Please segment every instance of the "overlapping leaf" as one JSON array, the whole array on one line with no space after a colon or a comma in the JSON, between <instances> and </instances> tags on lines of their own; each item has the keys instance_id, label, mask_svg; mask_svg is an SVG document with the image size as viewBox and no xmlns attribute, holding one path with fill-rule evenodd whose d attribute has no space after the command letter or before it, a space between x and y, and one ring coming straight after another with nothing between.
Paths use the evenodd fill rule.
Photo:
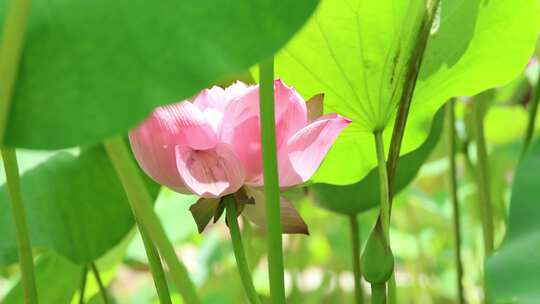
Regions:
<instances>
[{"instance_id":1,"label":"overlapping leaf","mask_svg":"<svg viewBox=\"0 0 540 304\"><path fill-rule=\"evenodd\" d=\"M75 263L87 264L99 257L119 242L133 226L132 214L121 184L104 150L100 145L83 151L78 157L66 152L61 152L34 168L26 172L22 177L21 184L32 244L35 247L45 247L51 249ZM0 188L0 259L0 264L10 264L17 260L15 229L12 219L5 186ZM147 185L153 197L157 196L159 186L148 180Z\"/></svg>"},{"instance_id":2,"label":"overlapping leaf","mask_svg":"<svg viewBox=\"0 0 540 304\"><path fill-rule=\"evenodd\" d=\"M83 267L72 263L62 257L49 252L40 257L37 262L35 267L36 277L36 285L39 290L38 297L40 303L70 303L74 294L80 286L80 282L82 277ZM24 295L22 283L18 282L3 300L3 304L15 304L24 303Z\"/></svg>"},{"instance_id":3,"label":"overlapping leaf","mask_svg":"<svg viewBox=\"0 0 540 304\"><path fill-rule=\"evenodd\" d=\"M540 168L540 141L536 141L530 152L520 165L517 171L512 190L508 228L506 236L502 245L488 260L486 264L486 278L489 300L493 303L537 303L540 296L540 277L538 273L540 269L540 222L538 218L540 214L540 206L539 201L540 193L539 189L540 179L538 175Z\"/></svg>"},{"instance_id":4,"label":"overlapping leaf","mask_svg":"<svg viewBox=\"0 0 540 304\"><path fill-rule=\"evenodd\" d=\"M372 131L385 128L386 144L391 134L397 99L400 93L404 72L412 46L412 39L418 26L417 22L425 1L404 1L394 0L372 1L348 0L325 0L320 6L305 28L287 45L277 58L277 74L296 86L305 97L322 92L326 94L325 106L327 112L336 111L352 119L353 123L340 136L315 177L314 181L338 184L349 184L359 181L376 165ZM534 49L539 27L538 3L534 0L507 1L503 0L443 0L430 37L414 95L402 149L403 154L415 149L425 140L430 120L445 101L454 96L473 95L487 88L507 83L522 70Z\"/></svg>"},{"instance_id":5,"label":"overlapping leaf","mask_svg":"<svg viewBox=\"0 0 540 304\"><path fill-rule=\"evenodd\" d=\"M32 2L29 26L9 121L5 145L18 147L52 149L97 142L104 138L132 127L146 116L157 105L179 101L229 74L239 72L271 55L289 39L315 9L318 0L281 1L261 0L164 0L151 2L140 0L105 0L83 1L59 0L37 0ZM0 0L0 24L4 23L7 0Z\"/></svg>"},{"instance_id":6,"label":"overlapping leaf","mask_svg":"<svg viewBox=\"0 0 540 304\"><path fill-rule=\"evenodd\" d=\"M342 186L322 183L313 184L310 188L318 204L327 209L335 212L347 215L354 215L374 207L379 206L380 202L379 191L379 178L378 169L374 168L359 182L349 185ZM414 178L437 144L441 135L444 115L444 111L440 109L433 121L429 135L426 141L417 149L401 156L398 163L398 167L395 184L395 192L397 193L406 187Z\"/></svg>"}]
</instances>

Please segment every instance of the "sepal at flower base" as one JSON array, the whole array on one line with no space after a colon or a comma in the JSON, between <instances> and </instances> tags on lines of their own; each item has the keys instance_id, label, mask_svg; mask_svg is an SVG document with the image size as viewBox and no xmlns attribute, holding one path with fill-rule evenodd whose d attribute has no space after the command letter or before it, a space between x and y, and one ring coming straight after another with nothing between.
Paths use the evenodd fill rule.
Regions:
<instances>
[{"instance_id":1,"label":"sepal at flower base","mask_svg":"<svg viewBox=\"0 0 540 304\"><path fill-rule=\"evenodd\" d=\"M308 122L310 123L316 120L321 116L323 115L324 109L324 93L320 93L313 96L308 100L306 101L307 113Z\"/></svg>"},{"instance_id":2,"label":"sepal at flower base","mask_svg":"<svg viewBox=\"0 0 540 304\"><path fill-rule=\"evenodd\" d=\"M243 187L233 194L237 202L243 204L247 204L251 205L255 204L255 200L254 198L249 196L246 191L244 187Z\"/></svg>"},{"instance_id":3,"label":"sepal at flower base","mask_svg":"<svg viewBox=\"0 0 540 304\"><path fill-rule=\"evenodd\" d=\"M220 219L223 214L225 210L225 204L222 203L222 198L219 204L214 215L213 222L214 224Z\"/></svg>"},{"instance_id":4,"label":"sepal at flower base","mask_svg":"<svg viewBox=\"0 0 540 304\"><path fill-rule=\"evenodd\" d=\"M304 234L309 235L309 231L305 222L298 212L294 207L291 202L281 196L280 201L280 215L283 232L285 234ZM266 214L264 194L263 192L252 188L247 188L247 193L256 200L254 205L245 205L244 215L253 223L262 228L266 227Z\"/></svg>"},{"instance_id":5,"label":"sepal at flower base","mask_svg":"<svg viewBox=\"0 0 540 304\"><path fill-rule=\"evenodd\" d=\"M215 217L218 212L219 206L221 202L221 199L211 198L200 198L197 202L190 206L189 210L190 210L198 228L198 232L202 233L212 218L214 216L214 224L217 220L216 221Z\"/></svg>"},{"instance_id":6,"label":"sepal at flower base","mask_svg":"<svg viewBox=\"0 0 540 304\"><path fill-rule=\"evenodd\" d=\"M236 203L236 207L239 217L242 212L246 204L255 205L254 199L246 194L245 188L240 188L236 193L219 198L200 198L197 202L190 206L190 210L198 228L198 232L202 233L211 220L215 224L221 217L225 210L225 199L231 195Z\"/></svg>"}]
</instances>

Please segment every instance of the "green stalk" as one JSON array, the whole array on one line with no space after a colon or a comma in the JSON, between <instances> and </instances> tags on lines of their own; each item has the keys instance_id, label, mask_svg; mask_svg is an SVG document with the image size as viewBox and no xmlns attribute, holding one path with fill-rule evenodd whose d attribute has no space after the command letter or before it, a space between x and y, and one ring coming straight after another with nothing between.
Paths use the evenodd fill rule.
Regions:
<instances>
[{"instance_id":1,"label":"green stalk","mask_svg":"<svg viewBox=\"0 0 540 304\"><path fill-rule=\"evenodd\" d=\"M0 46L0 143L4 143L3 142L11 101L12 95L17 76L18 67L24 43L24 38L27 26L30 7L30 0L13 0L9 2L6 17L3 28L2 39Z\"/></svg>"},{"instance_id":2,"label":"green stalk","mask_svg":"<svg viewBox=\"0 0 540 304\"><path fill-rule=\"evenodd\" d=\"M30 0L13 0L9 2L0 43L0 144L3 144L5 131L7 125L8 113L10 108L12 95L17 76L17 72L24 43L24 38L26 30L30 8ZM16 153L13 149L2 149L1 153L3 158L7 183L9 198L16 230L17 247L19 256L25 303L33 304L38 303L38 299L34 275L34 268L30 242L27 229L26 219L20 186L19 176Z\"/></svg>"},{"instance_id":3,"label":"green stalk","mask_svg":"<svg viewBox=\"0 0 540 304\"><path fill-rule=\"evenodd\" d=\"M381 207L378 222L382 227L388 249L390 248L389 237L389 228L391 207L394 183L401 147L411 103L418 76L427 44L431 27L433 23L440 0L428 0L426 3L426 11L421 21L415 43L414 51L409 60L405 78L404 86L399 101L399 106L394 125L388 158L388 162L385 161L385 157L382 136L382 129L374 131L377 152L380 190L380 201ZM372 298L373 303L378 303L382 298L382 304L386 302L385 286L379 286L372 284Z\"/></svg>"},{"instance_id":4,"label":"green stalk","mask_svg":"<svg viewBox=\"0 0 540 304\"><path fill-rule=\"evenodd\" d=\"M381 221L382 227L387 244L389 244L389 236L390 214L390 197L388 180L387 169L384 150L384 146L382 136L382 131L375 131L374 136L376 149L378 164L379 181L380 201L380 215L379 217Z\"/></svg>"},{"instance_id":5,"label":"green stalk","mask_svg":"<svg viewBox=\"0 0 540 304\"><path fill-rule=\"evenodd\" d=\"M140 233L148 260L154 283L160 303L165 304L171 304L171 301L167 283L162 265L161 260L159 253L140 220L134 212L133 215L134 219Z\"/></svg>"},{"instance_id":6,"label":"green stalk","mask_svg":"<svg viewBox=\"0 0 540 304\"><path fill-rule=\"evenodd\" d=\"M126 192L132 211L155 243L168 267L174 284L184 299L185 303L194 304L200 303L195 287L189 276L188 272L185 266L179 261L173 246L169 240L152 206L152 200L142 179L138 171L135 163L129 151L121 137L117 136L104 142L105 147Z\"/></svg>"},{"instance_id":7,"label":"green stalk","mask_svg":"<svg viewBox=\"0 0 540 304\"><path fill-rule=\"evenodd\" d=\"M371 303L374 304L386 304L386 286L383 282L382 284L371 284Z\"/></svg>"},{"instance_id":8,"label":"green stalk","mask_svg":"<svg viewBox=\"0 0 540 304\"><path fill-rule=\"evenodd\" d=\"M159 254L155 246L149 236L145 228L137 220L137 225L142 239L149 262L150 268L157 293L159 300L161 304L171 304L171 301L167 283Z\"/></svg>"},{"instance_id":9,"label":"green stalk","mask_svg":"<svg viewBox=\"0 0 540 304\"><path fill-rule=\"evenodd\" d=\"M14 149L4 148L1 151L5 171L8 194L15 226L16 238L18 252L24 292L25 303L32 304L38 303L38 299L35 281L33 259L28 229L21 189L16 153Z\"/></svg>"},{"instance_id":10,"label":"green stalk","mask_svg":"<svg viewBox=\"0 0 540 304\"><path fill-rule=\"evenodd\" d=\"M105 304L109 304L110 303L108 293L106 288L104 285L99 272L95 264L96 263L91 263L91 269L93 273L99 288L103 301Z\"/></svg>"},{"instance_id":11,"label":"green stalk","mask_svg":"<svg viewBox=\"0 0 540 304\"><path fill-rule=\"evenodd\" d=\"M460 220L459 204L457 190L457 178L456 161L455 157L456 153L456 143L455 120L454 106L455 100L451 99L446 106L448 138L448 158L450 166L449 171L449 183L450 197L453 209L453 231L455 244L454 247L454 251L456 271L456 284L458 291L458 304L464 304L464 293L462 280L463 274L463 265L461 255Z\"/></svg>"},{"instance_id":12,"label":"green stalk","mask_svg":"<svg viewBox=\"0 0 540 304\"><path fill-rule=\"evenodd\" d=\"M280 304L285 303L284 272L282 246L282 228L280 218L280 199L277 164L275 130L274 96L273 83L274 67L273 56L266 61L260 64L260 117L262 148L263 164L264 190L266 202L266 208L268 240L268 262L271 302L274 304Z\"/></svg>"},{"instance_id":13,"label":"green stalk","mask_svg":"<svg viewBox=\"0 0 540 304\"><path fill-rule=\"evenodd\" d=\"M524 137L524 141L521 153L521 159L525 155L531 142L534 132L537 113L538 109L538 105L540 98L540 70L538 74L538 79L534 89L533 97L530 102L528 107L529 109L529 115L527 129Z\"/></svg>"},{"instance_id":14,"label":"green stalk","mask_svg":"<svg viewBox=\"0 0 540 304\"><path fill-rule=\"evenodd\" d=\"M379 180L380 202L380 211L378 219L381 225L384 240L383 240L387 247L390 248L389 227L390 229L390 202L389 181L387 173L387 166L385 158L383 138L382 137L382 131L375 131L374 136L378 165ZM372 303L387 303L386 291L386 287L385 283L372 283ZM392 277L393 275L393 268L392 270Z\"/></svg>"},{"instance_id":15,"label":"green stalk","mask_svg":"<svg viewBox=\"0 0 540 304\"><path fill-rule=\"evenodd\" d=\"M410 108L418 76L427 44L430 32L440 0L427 0L427 7L421 23L415 43L414 51L408 63L407 72L405 80L404 88L400 97L398 110L394 124L387 164L389 180L390 197L394 196L392 194L394 183L394 179L396 172L403 138Z\"/></svg>"},{"instance_id":16,"label":"green stalk","mask_svg":"<svg viewBox=\"0 0 540 304\"><path fill-rule=\"evenodd\" d=\"M387 284L388 286L388 303L391 304L396 304L397 302L397 289L395 273L393 273Z\"/></svg>"},{"instance_id":17,"label":"green stalk","mask_svg":"<svg viewBox=\"0 0 540 304\"><path fill-rule=\"evenodd\" d=\"M473 102L472 104L474 131L477 155L477 178L478 194L480 202L480 206L483 219L483 234L485 255L490 256L494 248L494 239L493 235L494 231L493 218L493 214L491 202L491 196L489 184L489 173L488 158L485 138L484 134L483 115L479 102Z\"/></svg>"},{"instance_id":18,"label":"green stalk","mask_svg":"<svg viewBox=\"0 0 540 304\"><path fill-rule=\"evenodd\" d=\"M88 271L88 267L86 266L84 266L82 274L80 290L79 299L79 304L84 304L84 300L85 294L86 286Z\"/></svg>"},{"instance_id":19,"label":"green stalk","mask_svg":"<svg viewBox=\"0 0 540 304\"><path fill-rule=\"evenodd\" d=\"M226 206L226 218L230 233L239 273L246 293L251 304L260 304L261 302L253 284L252 278L245 253L237 218L238 216L237 208L235 200L231 194L223 198Z\"/></svg>"},{"instance_id":20,"label":"green stalk","mask_svg":"<svg viewBox=\"0 0 540 304\"><path fill-rule=\"evenodd\" d=\"M350 224L352 244L353 264L354 281L355 299L355 303L360 304L364 304L364 294L361 282L362 274L361 270L360 255L360 237L359 224L356 215L351 215L349 220Z\"/></svg>"}]
</instances>

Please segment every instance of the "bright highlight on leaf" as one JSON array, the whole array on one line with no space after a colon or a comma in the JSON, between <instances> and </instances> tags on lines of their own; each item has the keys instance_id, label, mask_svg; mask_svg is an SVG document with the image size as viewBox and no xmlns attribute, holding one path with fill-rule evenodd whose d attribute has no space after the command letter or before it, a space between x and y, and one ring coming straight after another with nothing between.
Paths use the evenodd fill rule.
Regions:
<instances>
[{"instance_id":1,"label":"bright highlight on leaf","mask_svg":"<svg viewBox=\"0 0 540 304\"><path fill-rule=\"evenodd\" d=\"M418 17L424 6L424 1L363 1L336 0L322 2L315 14L300 32L277 56L277 75L287 81L295 83L300 93L309 96L322 92L326 94L325 110L342 114L352 119L353 123L336 142L318 173L314 176L314 181L336 184L349 184L359 181L377 164L371 134L376 129L385 128L386 148L389 141L400 91L402 87L405 68L411 53L411 40L417 30ZM534 48L540 23L540 14L535 0L523 0L518 3L504 0L474 0L470 1L452 0L441 0L438 30L430 36L413 99L401 152L407 153L415 149L427 138L430 122L435 113L450 97L476 94L485 89L507 83L524 68Z\"/></svg>"}]
</instances>

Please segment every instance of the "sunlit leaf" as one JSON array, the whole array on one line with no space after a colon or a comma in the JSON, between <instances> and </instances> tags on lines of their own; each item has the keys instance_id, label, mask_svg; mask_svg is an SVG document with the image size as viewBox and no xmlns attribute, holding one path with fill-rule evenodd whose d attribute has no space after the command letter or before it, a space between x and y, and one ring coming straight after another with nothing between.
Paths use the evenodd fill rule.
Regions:
<instances>
[{"instance_id":1,"label":"sunlit leaf","mask_svg":"<svg viewBox=\"0 0 540 304\"><path fill-rule=\"evenodd\" d=\"M340 136L315 177L314 181L338 184L351 184L363 178L376 164L372 131L385 128L385 138L388 145L404 70L410 54L410 41L417 27L418 16L424 1L366 1L324 0L307 25L284 49L277 58L277 75L294 84L303 96L310 96L321 92L325 93L325 112L336 111L352 119L353 123ZM442 0L438 24L430 37L414 95L402 149L402 153L410 152L419 146L427 136L429 123L438 109L452 96L474 95L487 88L504 84L521 72L534 49L538 32L540 17L536 0L507 1L503 0Z\"/></svg>"},{"instance_id":2,"label":"sunlit leaf","mask_svg":"<svg viewBox=\"0 0 540 304\"><path fill-rule=\"evenodd\" d=\"M137 0L105 0L83 1L59 0L53 1L37 0L32 2L29 26L6 137L6 145L33 148L58 148L96 142L134 126L158 105L179 101L230 74L240 72L277 51L305 21L315 8L318 0L281 1L255 0L164 0L152 2ZM7 0L0 0L0 25L5 17Z\"/></svg>"},{"instance_id":3,"label":"sunlit leaf","mask_svg":"<svg viewBox=\"0 0 540 304\"><path fill-rule=\"evenodd\" d=\"M349 215L353 215L379 205L379 178L378 169L374 168L359 182L349 185L342 186L329 184L319 183L313 184L310 189L314 196L316 202L323 207L329 210L339 213ZM395 191L397 193L406 187L414 178L435 147L441 135L444 115L444 111L440 110L433 121L430 133L427 139L419 148L400 157L396 176Z\"/></svg>"}]
</instances>

